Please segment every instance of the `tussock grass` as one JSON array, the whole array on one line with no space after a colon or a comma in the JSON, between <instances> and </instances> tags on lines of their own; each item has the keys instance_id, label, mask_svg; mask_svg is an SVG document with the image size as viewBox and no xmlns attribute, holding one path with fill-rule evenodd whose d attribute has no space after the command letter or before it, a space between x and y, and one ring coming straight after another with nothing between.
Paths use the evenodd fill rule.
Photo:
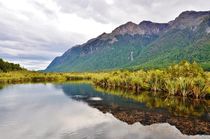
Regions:
<instances>
[{"instance_id":1,"label":"tussock grass","mask_svg":"<svg viewBox=\"0 0 210 139\"><path fill-rule=\"evenodd\" d=\"M154 70L144 71L142 70L134 72L124 71L116 71L107 73L99 74L94 77L92 79L95 85L98 86L106 88L121 88L134 90L137 92L144 90L148 91L161 92L171 95L186 97L190 97L198 99L199 98L203 98L209 93L209 89L208 84L210 80L209 79L209 72L207 75L200 66L196 63L195 62L191 64L185 61L182 62L176 65L171 66L168 68L164 70Z\"/></svg>"}]
</instances>

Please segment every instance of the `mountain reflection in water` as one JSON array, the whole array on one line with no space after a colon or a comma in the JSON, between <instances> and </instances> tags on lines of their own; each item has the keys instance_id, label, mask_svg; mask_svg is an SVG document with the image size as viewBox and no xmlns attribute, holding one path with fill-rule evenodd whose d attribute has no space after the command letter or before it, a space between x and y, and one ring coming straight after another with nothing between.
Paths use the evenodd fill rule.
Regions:
<instances>
[{"instance_id":1,"label":"mountain reflection in water","mask_svg":"<svg viewBox=\"0 0 210 139\"><path fill-rule=\"evenodd\" d=\"M190 135L203 134L210 134L210 100L193 100L185 99L177 97L165 97L160 94L154 94L147 92L143 92L140 94L136 95L131 92L127 92L120 90L106 90L101 88L97 88L93 89L90 85L84 84L80 85L76 84L69 86L67 83L61 86L65 94L77 100L81 100L87 102L91 106L98 109L104 113L110 113L114 116L120 120L129 123L127 124L132 124L138 122L144 125L149 125L157 123L168 123L175 126L184 134ZM92 97L98 97L102 99L101 101L95 101L88 98ZM84 97L74 97L79 95Z\"/></svg>"}]
</instances>

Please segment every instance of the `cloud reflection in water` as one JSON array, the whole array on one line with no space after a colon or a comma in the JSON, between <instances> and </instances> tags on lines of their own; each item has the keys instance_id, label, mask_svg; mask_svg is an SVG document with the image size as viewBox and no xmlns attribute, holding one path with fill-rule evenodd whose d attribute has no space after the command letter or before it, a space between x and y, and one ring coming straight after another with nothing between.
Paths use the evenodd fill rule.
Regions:
<instances>
[{"instance_id":1,"label":"cloud reflection in water","mask_svg":"<svg viewBox=\"0 0 210 139\"><path fill-rule=\"evenodd\" d=\"M138 138L143 139L150 138L161 139L168 138L172 139L187 138L210 138L207 136L197 136L191 137L182 135L175 127L168 124L156 124L149 126L144 126L139 123L136 123L132 125L122 122L110 114L104 114L97 109L91 107L86 103L81 101L77 101L65 96L61 89L58 88L51 84L27 84L25 85L12 85L0 90L0 137L3 139L79 139L83 138L90 139L125 139L136 139Z\"/></svg>"}]
</instances>

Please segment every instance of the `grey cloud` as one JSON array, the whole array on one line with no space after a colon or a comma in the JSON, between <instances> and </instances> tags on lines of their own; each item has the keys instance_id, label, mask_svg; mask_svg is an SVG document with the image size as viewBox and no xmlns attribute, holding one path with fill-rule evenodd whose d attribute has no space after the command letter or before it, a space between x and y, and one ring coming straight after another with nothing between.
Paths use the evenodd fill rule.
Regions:
<instances>
[{"instance_id":1,"label":"grey cloud","mask_svg":"<svg viewBox=\"0 0 210 139\"><path fill-rule=\"evenodd\" d=\"M61 10L64 12L70 13L74 13L84 18L92 18L102 23L107 23L108 19L107 18L109 15L109 11L108 4L103 0L56 0L57 4L61 6Z\"/></svg>"},{"instance_id":2,"label":"grey cloud","mask_svg":"<svg viewBox=\"0 0 210 139\"><path fill-rule=\"evenodd\" d=\"M146 19L149 20L153 20L159 22L166 22L173 19L179 14L183 11L188 10L209 10L209 1L204 0L196 1L192 2L191 0L172 0L174 1L165 0L113 0L114 3L110 5L104 0L56 0L57 4L61 6L61 8L64 12L73 13L74 13L84 18L91 18L99 22L106 23L110 23L118 25L128 21L128 20L133 21L138 23L139 22Z\"/></svg>"},{"instance_id":3,"label":"grey cloud","mask_svg":"<svg viewBox=\"0 0 210 139\"><path fill-rule=\"evenodd\" d=\"M57 18L57 17L56 13L52 10L48 8L40 3L35 1L32 1L33 5L38 9L36 10L41 10L45 15L51 18Z\"/></svg>"}]
</instances>

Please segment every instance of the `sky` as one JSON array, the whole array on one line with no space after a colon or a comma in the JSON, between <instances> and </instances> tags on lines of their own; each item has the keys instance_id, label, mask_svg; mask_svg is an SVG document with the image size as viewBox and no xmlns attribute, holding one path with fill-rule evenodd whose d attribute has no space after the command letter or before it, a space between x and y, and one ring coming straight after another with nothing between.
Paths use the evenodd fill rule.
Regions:
<instances>
[{"instance_id":1,"label":"sky","mask_svg":"<svg viewBox=\"0 0 210 139\"><path fill-rule=\"evenodd\" d=\"M84 43L90 39L98 36L104 32L108 33L118 26L127 22L131 21L135 23L139 23L144 20L150 20L150 21L163 23L175 19L182 11L191 10L201 11L210 10L210 0L132 0L0 0L0 57L8 61L21 64L21 66L31 70L38 70L45 69L54 58L61 55L70 48L75 45Z\"/></svg>"}]
</instances>

